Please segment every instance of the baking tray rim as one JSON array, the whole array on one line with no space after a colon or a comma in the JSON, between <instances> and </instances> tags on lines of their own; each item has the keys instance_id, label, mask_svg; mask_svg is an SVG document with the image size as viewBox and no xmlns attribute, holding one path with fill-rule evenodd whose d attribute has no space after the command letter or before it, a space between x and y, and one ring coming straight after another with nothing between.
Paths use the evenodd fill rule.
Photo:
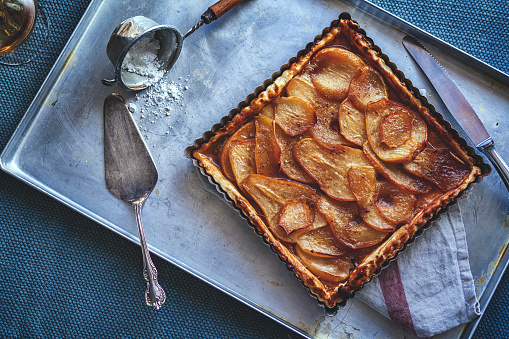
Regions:
<instances>
[{"instance_id":1,"label":"baking tray rim","mask_svg":"<svg viewBox=\"0 0 509 339\"><path fill-rule=\"evenodd\" d=\"M68 55L75 47L105 0L92 0L77 25L49 72L17 126L0 155L0 168L5 172L41 192L49 196L118 234L128 240L138 244L139 240L135 235L126 232L75 202L66 198L66 196L47 187L41 182L22 172L18 172L16 166L11 166L16 157L16 152L32 123L39 113L39 108L52 88L51 84L59 78L59 70L66 64ZM443 52L449 52L448 54L457 61L478 69L482 73L509 86L509 75L463 51L389 12L367 0L336 0L352 5L362 11L380 19L389 20L389 24L396 29L407 32L427 44ZM248 300L241 295L212 280L177 260L167 255L162 251L149 245L150 251L203 281L217 288L228 295L267 316L282 325L308 338L313 338L300 329L278 317ZM502 278L505 271L509 266L509 250L505 251L479 300L481 304L481 316L464 325L460 338L471 338L494 293Z\"/></svg>"}]
</instances>

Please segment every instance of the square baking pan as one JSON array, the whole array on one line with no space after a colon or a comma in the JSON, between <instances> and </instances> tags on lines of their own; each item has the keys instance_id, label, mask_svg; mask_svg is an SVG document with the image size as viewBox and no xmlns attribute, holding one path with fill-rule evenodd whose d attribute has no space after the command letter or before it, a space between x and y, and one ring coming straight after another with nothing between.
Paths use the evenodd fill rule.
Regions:
<instances>
[{"instance_id":1,"label":"square baking pan","mask_svg":"<svg viewBox=\"0 0 509 339\"><path fill-rule=\"evenodd\" d=\"M453 205L477 182L490 173L490 168L476 152L458 134L427 101L397 67L370 38L366 33L351 17L349 13L343 12L311 42L306 44L306 48L301 50L251 94L226 116L225 116L191 146L186 149L186 153L200 171L217 190L246 220L294 274L310 291L312 297L316 298L329 314L334 314L339 306L344 306L349 299L384 268L404 252L408 244L412 243ZM263 111L268 105L277 112L277 100L286 96L295 95L287 93L293 80L305 74L315 55L333 46L343 44L340 39L347 39L348 47L371 62L370 66L377 69L380 74L384 74L387 87L391 86L398 95L397 99L420 113L430 129L443 130L454 143L469 160L476 169L472 169L470 182L454 194L443 192L446 196L441 198L442 204L422 208L433 210L421 218L416 219L391 231L391 235L375 245L376 249L371 249L370 253L377 252L381 246L391 249L377 253L376 257L389 257L380 264L377 260L357 263L350 269L349 278L339 283L347 284L338 287L337 282L327 285L302 259L289 240L280 235L268 219L270 218L266 213L267 206L259 201L260 196L253 195L249 189L239 182L232 163L230 176L223 163L223 155L232 139L239 133L249 124L256 125L256 147L258 147L258 115L264 115ZM271 178L275 181L295 184L303 190L317 187L318 194L341 199L331 195L318 178L312 184L294 177L284 170L281 159L281 166L278 172L262 173L264 178ZM316 137L312 130L313 139L321 146L335 148L336 141L324 141L325 137ZM315 282L305 273L302 264L318 277L319 283ZM367 46L377 55L376 62L368 58L371 54L363 51ZM327 295L321 282L338 294ZM366 276L363 272L371 270L371 264L375 266L374 272ZM358 144L353 146L347 141L342 145L359 148ZM408 235L408 239L401 243L397 240ZM295 133L304 139L311 136L301 136L305 133ZM354 250L348 254L353 262ZM413 99L420 102L412 105L409 101ZM277 118L273 117L267 120L277 122ZM245 162L240 168L250 167ZM258 158L256 153L256 167L258 171ZM423 209L414 211L417 216ZM278 199L288 199L283 194ZM309 202L316 207L317 201ZM244 140L248 136L235 139ZM260 220L260 215L265 215L264 219ZM271 160L264 158L269 164ZM250 175L244 180L249 181ZM334 235L338 237L337 233L333 230ZM431 125L434 121L438 125ZM390 242L393 246L386 246ZM329 221L331 228L333 222ZM230 178L235 174L235 179ZM395 233L399 234L397 239ZM358 283L356 287L351 286ZM315 84L315 88L320 92ZM345 151L350 147L345 147Z\"/></svg>"}]
</instances>

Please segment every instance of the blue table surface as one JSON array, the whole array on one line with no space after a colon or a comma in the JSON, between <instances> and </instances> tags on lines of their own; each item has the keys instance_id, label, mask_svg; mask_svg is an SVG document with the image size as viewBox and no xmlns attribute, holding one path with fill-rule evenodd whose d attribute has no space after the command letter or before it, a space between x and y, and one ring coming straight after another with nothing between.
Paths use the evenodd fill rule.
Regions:
<instances>
[{"instance_id":1,"label":"blue table surface","mask_svg":"<svg viewBox=\"0 0 509 339\"><path fill-rule=\"evenodd\" d=\"M140 295L145 283L141 279L142 263L139 247L1 171L0 179L0 338L153 338L164 337L189 338L298 338L299 335L159 258L153 258L159 270L159 281L167 292L167 301L161 310L155 311L146 307ZM505 0L487 0L480 2L473 0L374 0L372 2L506 73L509 73L509 2ZM19 67L0 66L0 149L4 148L91 0L39 0L50 19L51 29L47 42L39 48L40 56L32 63ZM509 272L506 272L475 333L473 338L509 338Z\"/></svg>"}]
</instances>

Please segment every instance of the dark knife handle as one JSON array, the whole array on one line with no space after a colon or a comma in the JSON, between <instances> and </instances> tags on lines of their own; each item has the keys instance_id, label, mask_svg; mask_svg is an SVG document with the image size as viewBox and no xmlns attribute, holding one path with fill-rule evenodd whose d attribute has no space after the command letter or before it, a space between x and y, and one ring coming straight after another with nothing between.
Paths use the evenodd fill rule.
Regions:
<instances>
[{"instance_id":1,"label":"dark knife handle","mask_svg":"<svg viewBox=\"0 0 509 339\"><path fill-rule=\"evenodd\" d=\"M488 158L494 166L509 191L509 166L505 162L495 150L493 140L485 145L479 146L478 149L482 151Z\"/></svg>"},{"instance_id":2,"label":"dark knife handle","mask_svg":"<svg viewBox=\"0 0 509 339\"><path fill-rule=\"evenodd\" d=\"M234 7L240 2L243 0L221 0L209 7L207 11L203 14L202 19L205 17L209 17L212 19L211 21L218 19L224 14ZM210 22L206 22L207 24Z\"/></svg>"},{"instance_id":3,"label":"dark knife handle","mask_svg":"<svg viewBox=\"0 0 509 339\"><path fill-rule=\"evenodd\" d=\"M200 27L204 24L208 24L215 20L219 19L220 17L241 2L243 0L219 0L215 4L211 6L205 11L201 17L201 20L188 31L184 34L183 39L187 38L190 35L194 32Z\"/></svg>"}]
</instances>

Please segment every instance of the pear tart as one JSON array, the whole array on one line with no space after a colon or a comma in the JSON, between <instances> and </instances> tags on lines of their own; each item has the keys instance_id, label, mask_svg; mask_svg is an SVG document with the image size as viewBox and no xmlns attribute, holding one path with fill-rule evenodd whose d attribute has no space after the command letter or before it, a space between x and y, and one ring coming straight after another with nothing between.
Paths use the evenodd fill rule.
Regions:
<instances>
[{"instance_id":1,"label":"pear tart","mask_svg":"<svg viewBox=\"0 0 509 339\"><path fill-rule=\"evenodd\" d=\"M194 150L193 157L231 199L233 204L245 214L265 240L294 273L328 309L342 305L413 239L417 231L449 204L477 178L485 174L482 161L418 93L348 15L344 14L294 58L282 72L227 123Z\"/></svg>"}]
</instances>

